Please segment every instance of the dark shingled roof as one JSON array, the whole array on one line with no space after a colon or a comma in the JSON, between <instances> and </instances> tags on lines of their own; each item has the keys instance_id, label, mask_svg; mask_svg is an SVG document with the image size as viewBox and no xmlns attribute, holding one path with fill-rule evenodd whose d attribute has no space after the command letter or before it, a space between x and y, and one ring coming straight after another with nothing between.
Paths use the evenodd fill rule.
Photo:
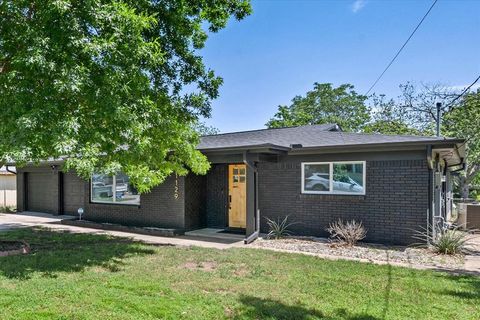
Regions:
<instances>
[{"instance_id":1,"label":"dark shingled roof","mask_svg":"<svg viewBox=\"0 0 480 320\"><path fill-rule=\"evenodd\" d=\"M197 148L205 151L217 149L221 149L263 147L287 149L291 148L291 145L300 144L302 148L329 147L344 146L389 144L400 143L418 143L459 142L459 140L440 137L397 135L349 133L338 131L339 127L334 124L326 124L322 125L312 125L273 129L266 129L250 131L228 133L215 135L203 136L200 143Z\"/></svg>"}]
</instances>

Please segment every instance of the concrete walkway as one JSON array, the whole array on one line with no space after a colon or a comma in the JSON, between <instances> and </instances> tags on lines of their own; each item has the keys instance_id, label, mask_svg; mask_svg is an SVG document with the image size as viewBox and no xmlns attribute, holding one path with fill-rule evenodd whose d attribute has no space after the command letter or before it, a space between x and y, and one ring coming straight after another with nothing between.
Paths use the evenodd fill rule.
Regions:
<instances>
[{"instance_id":1,"label":"concrete walkway","mask_svg":"<svg viewBox=\"0 0 480 320\"><path fill-rule=\"evenodd\" d=\"M143 235L134 233L103 230L88 228L65 225L59 224L62 219L76 219L72 216L56 216L43 213L23 212L16 214L4 214L0 213L0 232L20 228L32 227L36 226L76 233L106 234L119 237L130 238L134 240L157 245L194 246L219 249L226 249L234 247L249 247L244 245L242 241L234 237L230 240L226 239L212 238L196 236L162 237L158 236ZM480 276L480 235L472 235L468 243L469 254L465 256L465 264L463 269L457 269L453 270L445 269L442 271L471 274ZM277 250L270 248L262 248L268 250L315 255L321 258L336 260L342 259L363 262L373 262L356 258L311 254L307 252L300 252L284 250ZM420 269L432 269L432 267L420 266L415 266L397 263L379 261L372 263L387 264ZM433 269L439 270L437 267Z\"/></svg>"},{"instance_id":2,"label":"concrete walkway","mask_svg":"<svg viewBox=\"0 0 480 320\"><path fill-rule=\"evenodd\" d=\"M165 237L144 235L133 233L95 229L65 225L59 224L62 219L76 219L72 216L56 216L43 213L23 212L16 214L4 214L0 213L0 232L19 228L34 227L34 226L78 233L106 234L119 237L129 238L151 244L162 245L189 246L195 246L208 248L225 249L237 246L243 246L243 242L236 239L216 239L210 238L182 236L176 237Z\"/></svg>"},{"instance_id":3,"label":"concrete walkway","mask_svg":"<svg viewBox=\"0 0 480 320\"><path fill-rule=\"evenodd\" d=\"M465 269L470 272L480 275L480 234L475 234L477 235L472 235L467 243L467 248L469 252L469 254L465 256Z\"/></svg>"}]
</instances>

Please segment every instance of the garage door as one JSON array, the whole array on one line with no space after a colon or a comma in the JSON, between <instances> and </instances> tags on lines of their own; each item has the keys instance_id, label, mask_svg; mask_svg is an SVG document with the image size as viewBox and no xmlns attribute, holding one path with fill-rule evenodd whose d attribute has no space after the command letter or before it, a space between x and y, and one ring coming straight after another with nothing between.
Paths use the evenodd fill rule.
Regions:
<instances>
[{"instance_id":1,"label":"garage door","mask_svg":"<svg viewBox=\"0 0 480 320\"><path fill-rule=\"evenodd\" d=\"M49 172L47 173L32 173L32 172L27 175L28 186L27 184L27 209L31 211L53 213L55 213L58 202L58 195L52 191L56 190L57 176Z\"/></svg>"},{"instance_id":2,"label":"garage door","mask_svg":"<svg viewBox=\"0 0 480 320\"><path fill-rule=\"evenodd\" d=\"M79 207L84 207L85 181L80 178L76 175L72 173L64 173L63 178L63 197L64 201L63 206L64 212L65 214L76 215Z\"/></svg>"}]
</instances>

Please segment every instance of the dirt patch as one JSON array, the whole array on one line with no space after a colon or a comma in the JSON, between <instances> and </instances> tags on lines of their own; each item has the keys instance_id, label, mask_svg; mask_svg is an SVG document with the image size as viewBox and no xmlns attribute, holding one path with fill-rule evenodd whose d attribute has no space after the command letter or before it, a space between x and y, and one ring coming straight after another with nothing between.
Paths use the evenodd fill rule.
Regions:
<instances>
[{"instance_id":1,"label":"dirt patch","mask_svg":"<svg viewBox=\"0 0 480 320\"><path fill-rule=\"evenodd\" d=\"M234 275L240 277L245 277L249 275L250 273L249 269L245 266L247 265L242 264L234 271Z\"/></svg>"},{"instance_id":2,"label":"dirt patch","mask_svg":"<svg viewBox=\"0 0 480 320\"><path fill-rule=\"evenodd\" d=\"M0 257L13 255L26 254L30 252L30 247L26 242L22 241L12 241L2 240L4 241L0 241Z\"/></svg>"},{"instance_id":3,"label":"dirt patch","mask_svg":"<svg viewBox=\"0 0 480 320\"><path fill-rule=\"evenodd\" d=\"M182 265L182 268L190 270L198 270L207 272L211 272L215 271L218 267L217 263L213 261L207 261L203 262L187 262Z\"/></svg>"},{"instance_id":4,"label":"dirt patch","mask_svg":"<svg viewBox=\"0 0 480 320\"><path fill-rule=\"evenodd\" d=\"M227 318L230 318L228 319L234 318L235 314L234 310L231 308L227 306L224 309L224 313Z\"/></svg>"}]
</instances>

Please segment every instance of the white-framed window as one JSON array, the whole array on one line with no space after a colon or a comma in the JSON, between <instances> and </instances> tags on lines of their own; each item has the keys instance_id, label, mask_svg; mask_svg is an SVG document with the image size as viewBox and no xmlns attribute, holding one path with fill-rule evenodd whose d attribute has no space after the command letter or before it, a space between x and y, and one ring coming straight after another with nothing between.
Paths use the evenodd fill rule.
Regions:
<instances>
[{"instance_id":1,"label":"white-framed window","mask_svg":"<svg viewBox=\"0 0 480 320\"><path fill-rule=\"evenodd\" d=\"M302 193L309 194L333 194L356 195L365 195L366 185L366 161L340 161L338 162L305 162L301 164L302 184Z\"/></svg>"},{"instance_id":2,"label":"white-framed window","mask_svg":"<svg viewBox=\"0 0 480 320\"><path fill-rule=\"evenodd\" d=\"M101 203L125 205L140 205L140 196L136 189L131 184L127 175L120 173L112 176L101 174L93 174L91 178L91 187L90 194L92 203Z\"/></svg>"}]
</instances>

